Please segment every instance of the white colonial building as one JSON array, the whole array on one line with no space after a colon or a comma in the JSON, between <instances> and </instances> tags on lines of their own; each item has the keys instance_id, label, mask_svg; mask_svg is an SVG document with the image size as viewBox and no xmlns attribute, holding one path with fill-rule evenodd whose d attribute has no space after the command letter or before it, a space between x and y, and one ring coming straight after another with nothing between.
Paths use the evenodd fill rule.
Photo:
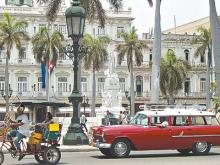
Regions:
<instances>
[{"instance_id":1,"label":"white colonial building","mask_svg":"<svg viewBox=\"0 0 220 165\"><path fill-rule=\"evenodd\" d=\"M30 119L36 121L42 120L44 110L46 107L39 104L44 100L47 100L45 91L42 87L41 67L39 63L36 62L32 50L31 42L22 42L22 50L20 53L13 47L9 64L9 75L10 87L13 91L10 100L12 102L19 102L18 98L27 105L29 112ZM178 35L170 34L164 34L162 38L162 55L164 55L168 49L174 50L176 55L190 62L193 67L189 74L183 90L178 95L176 98L176 103L185 104L205 104L205 73L206 57L202 57L197 59L194 58L194 53L197 46L189 44L193 35L182 34ZM116 73L118 74L120 85L120 91L122 92L123 96L122 102L123 106L128 106L129 102L127 98L125 97L124 92L129 89L129 74L126 63L126 59L120 66L117 63L117 52L115 52L115 45L122 41L122 39L118 33L124 31L129 32L131 28L133 19L132 14L132 10L128 9L127 11L120 11L116 13L112 10L107 11L107 18L105 28L101 28L96 20L90 24L86 22L85 32L90 34L95 37L105 35L110 36L113 41L108 47L109 55L114 56L115 58ZM51 76L50 89L50 102L68 103L68 96L70 96L73 86L73 73L71 60L64 56L60 56L54 69ZM11 6L0 6L0 21L2 18L2 12L8 12L16 19L22 19L28 21L28 26L26 30L31 37L38 32L40 28L47 26L47 21L45 15L45 6L32 7L22 6ZM141 67L134 66L135 89L136 93L135 108L137 112L139 109L139 105L149 103L151 69L149 64L152 58L152 49L144 50L144 61ZM88 70L81 69L81 89L82 95L89 98L89 103L91 106L92 86L92 72ZM62 4L62 6L53 28L61 32L65 36L67 43L71 41L67 37L67 31L64 13L68 5ZM104 88L105 75L104 73L108 68L108 62L105 67L100 71L96 73L97 95L96 104L98 108L101 104L101 93ZM5 68L5 50L0 49L0 87L3 91L5 84L4 72ZM57 116L71 116L72 107L67 107L61 108L53 107ZM153 36L149 34L143 34L142 40L145 40L152 48L153 40ZM0 99L0 109L2 113L5 111L5 102L2 96ZM161 102L165 103L166 99L161 97ZM86 111L90 112L90 107L86 107Z\"/></svg>"}]
</instances>

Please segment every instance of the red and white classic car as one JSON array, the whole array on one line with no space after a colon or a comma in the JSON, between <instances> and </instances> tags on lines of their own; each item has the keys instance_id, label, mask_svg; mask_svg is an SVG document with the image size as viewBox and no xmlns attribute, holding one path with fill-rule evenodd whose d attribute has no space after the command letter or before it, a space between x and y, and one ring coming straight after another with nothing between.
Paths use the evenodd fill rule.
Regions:
<instances>
[{"instance_id":1,"label":"red and white classic car","mask_svg":"<svg viewBox=\"0 0 220 165\"><path fill-rule=\"evenodd\" d=\"M112 157L118 157L120 158L129 156L131 150L176 150L182 154L187 154L192 151L193 154L198 155L208 154L212 146L220 146L220 125L214 114L211 112L197 110L193 109L175 108L164 108L162 109L158 109L141 111L137 113L131 121L129 125L105 126L97 127L93 129L93 135L92 139L93 143L104 155ZM161 124L162 120L166 120L166 125Z\"/></svg>"}]
</instances>

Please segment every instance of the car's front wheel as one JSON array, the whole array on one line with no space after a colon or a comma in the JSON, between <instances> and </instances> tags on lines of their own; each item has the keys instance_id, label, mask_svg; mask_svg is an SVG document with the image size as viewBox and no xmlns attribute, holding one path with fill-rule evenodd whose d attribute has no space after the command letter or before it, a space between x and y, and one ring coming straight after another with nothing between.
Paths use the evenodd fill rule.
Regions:
<instances>
[{"instance_id":1,"label":"car's front wheel","mask_svg":"<svg viewBox=\"0 0 220 165\"><path fill-rule=\"evenodd\" d=\"M130 142L126 139L118 139L114 141L111 147L111 156L118 158L121 158L128 157L130 153L131 147Z\"/></svg>"},{"instance_id":2,"label":"car's front wheel","mask_svg":"<svg viewBox=\"0 0 220 165\"><path fill-rule=\"evenodd\" d=\"M206 142L196 142L193 147L192 151L194 155L203 155L208 154L211 148L211 144L210 144Z\"/></svg>"}]
</instances>

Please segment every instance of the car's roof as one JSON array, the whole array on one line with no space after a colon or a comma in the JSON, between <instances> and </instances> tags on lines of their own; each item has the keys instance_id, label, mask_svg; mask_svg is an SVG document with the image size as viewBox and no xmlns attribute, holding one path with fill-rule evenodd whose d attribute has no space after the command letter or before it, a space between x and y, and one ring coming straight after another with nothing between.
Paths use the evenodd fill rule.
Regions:
<instances>
[{"instance_id":1,"label":"car's roof","mask_svg":"<svg viewBox=\"0 0 220 165\"><path fill-rule=\"evenodd\" d=\"M206 111L204 111L192 108L185 109L183 108L166 108L162 109L158 109L146 110L138 112L140 114L144 114L148 116L214 116L214 113Z\"/></svg>"}]
</instances>

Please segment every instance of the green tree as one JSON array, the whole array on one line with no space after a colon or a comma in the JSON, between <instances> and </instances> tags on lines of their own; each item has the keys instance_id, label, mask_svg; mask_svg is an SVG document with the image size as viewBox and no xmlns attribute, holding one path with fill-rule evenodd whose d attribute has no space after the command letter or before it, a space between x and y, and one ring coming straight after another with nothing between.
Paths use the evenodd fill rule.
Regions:
<instances>
[{"instance_id":1,"label":"green tree","mask_svg":"<svg viewBox=\"0 0 220 165\"><path fill-rule=\"evenodd\" d=\"M118 62L120 65L125 58L127 59L127 63L130 74L130 87L131 111L131 115L134 116L134 85L133 72L133 67L135 62L137 66L139 66L141 65L143 61L143 57L142 50L143 48L147 48L147 46L144 42L139 40L138 37L137 32L137 28L136 30L133 26L130 33L121 33L122 38L123 36L124 41L116 46L116 50L118 53Z\"/></svg>"},{"instance_id":2,"label":"green tree","mask_svg":"<svg viewBox=\"0 0 220 165\"><path fill-rule=\"evenodd\" d=\"M183 84L186 78L188 72L190 68L190 66L187 61L185 61L181 59L177 59L174 53L174 51L169 49L167 52L165 57L161 59L160 78L160 87L162 94L168 98L168 104L174 105L175 101L174 97L178 92L180 90L183 88Z\"/></svg>"},{"instance_id":3,"label":"green tree","mask_svg":"<svg viewBox=\"0 0 220 165\"><path fill-rule=\"evenodd\" d=\"M43 60L45 63L47 68L49 67L49 64L53 64L55 66L56 64L59 52L60 51L62 51L63 45L64 37L61 33L57 31L51 32L45 27L46 28L41 28L39 32L33 36L32 41L33 48L32 46L33 53L36 57L36 61L40 63ZM49 76L50 72L48 68L47 70L46 68L46 81L49 82ZM50 86L47 82L46 84L46 88L47 98L49 97L49 86Z\"/></svg>"},{"instance_id":4,"label":"green tree","mask_svg":"<svg viewBox=\"0 0 220 165\"><path fill-rule=\"evenodd\" d=\"M210 22L211 34L213 50L215 59L215 74L217 85L217 93L219 99L220 97L220 64L220 45L220 26L218 18L215 4L215 0L209 0Z\"/></svg>"},{"instance_id":5,"label":"green tree","mask_svg":"<svg viewBox=\"0 0 220 165\"><path fill-rule=\"evenodd\" d=\"M3 15L3 19L4 20L0 21L0 47L3 47L6 51L6 57L5 76L5 95L6 107L6 111L10 110L9 109L9 72L8 74L9 68L9 63L8 63L10 58L12 49L15 44L16 48L20 51L21 50L22 42L23 41L28 41L29 39L29 37L26 31L25 30L28 25L26 21L22 20L14 20L12 16L8 13L6 11Z\"/></svg>"},{"instance_id":6,"label":"green tree","mask_svg":"<svg viewBox=\"0 0 220 165\"><path fill-rule=\"evenodd\" d=\"M92 99L92 107L91 116L95 116L96 90L96 71L98 71L101 69L108 59L108 55L107 46L111 41L111 40L109 37L105 36L94 38L90 35L89 34L85 34L83 39L83 43L86 51L85 50L85 55L83 60L84 62L84 66L86 70L92 69L93 76L93 80Z\"/></svg>"},{"instance_id":7,"label":"green tree","mask_svg":"<svg viewBox=\"0 0 220 165\"><path fill-rule=\"evenodd\" d=\"M161 0L156 0L155 16L154 29L154 34L153 51L152 67L151 80L151 85L152 83L151 89L150 102L158 104L159 102L160 86L159 82L160 69L161 51L161 21L160 12ZM148 0L150 6L153 6L153 0Z\"/></svg>"},{"instance_id":8,"label":"green tree","mask_svg":"<svg viewBox=\"0 0 220 165\"><path fill-rule=\"evenodd\" d=\"M96 16L97 16L101 26L104 28L106 15L105 14L105 10L104 10L100 0L79 0L81 4L85 9L87 14L87 18L89 21L90 22L96 18ZM48 5L46 15L49 21L54 22L54 21L56 18L60 8L62 0L39 0L36 2L41 3L47 3ZM122 1L124 0L106 0L117 10L122 7ZM77 0L72 0L75 1Z\"/></svg>"},{"instance_id":9,"label":"green tree","mask_svg":"<svg viewBox=\"0 0 220 165\"><path fill-rule=\"evenodd\" d=\"M197 57L204 56L206 54L206 50L207 50L207 54L206 59L207 59L206 72L206 107L209 108L210 108L210 74L211 58L212 54L211 53L211 32L209 28L207 29L203 27L199 27L198 30L198 31L200 34L200 35L196 37L192 40L192 44L201 44L196 50L194 56Z\"/></svg>"}]
</instances>

